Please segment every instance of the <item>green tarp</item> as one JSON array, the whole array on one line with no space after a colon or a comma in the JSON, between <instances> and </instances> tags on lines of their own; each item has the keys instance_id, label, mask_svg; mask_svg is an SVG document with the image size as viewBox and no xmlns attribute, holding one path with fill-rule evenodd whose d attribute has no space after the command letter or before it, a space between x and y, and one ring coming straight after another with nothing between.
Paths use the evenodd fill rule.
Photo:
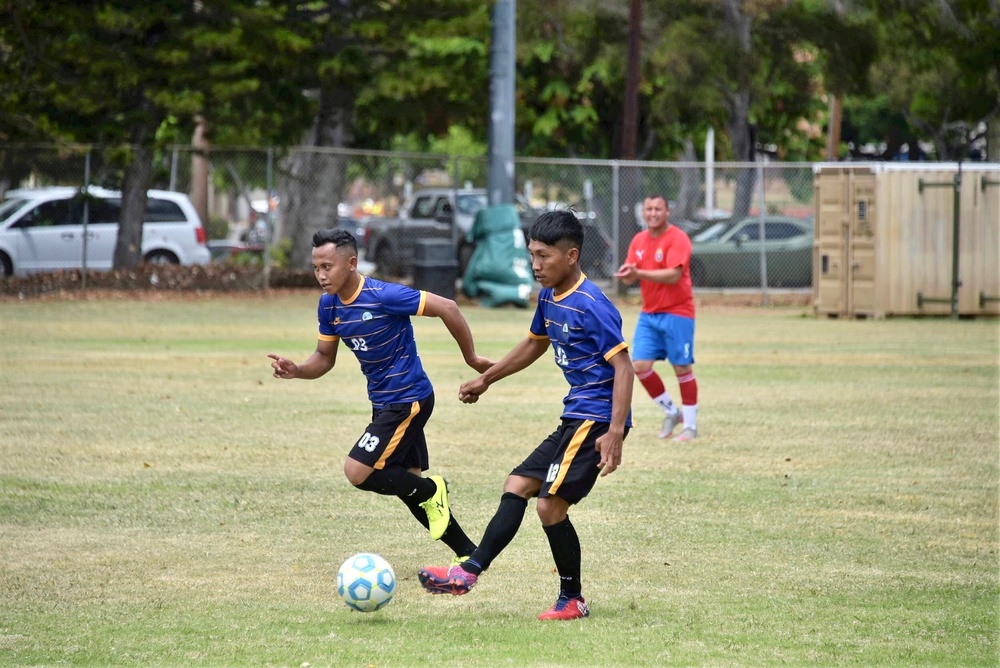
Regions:
<instances>
[{"instance_id":1,"label":"green tarp","mask_svg":"<svg viewBox=\"0 0 1000 668\"><path fill-rule=\"evenodd\" d=\"M514 205L497 205L484 208L478 211L468 237L477 244L463 276L462 291L467 297L480 299L482 305L492 307L510 303L522 307L527 307L534 282L531 266L519 217Z\"/></svg>"}]
</instances>

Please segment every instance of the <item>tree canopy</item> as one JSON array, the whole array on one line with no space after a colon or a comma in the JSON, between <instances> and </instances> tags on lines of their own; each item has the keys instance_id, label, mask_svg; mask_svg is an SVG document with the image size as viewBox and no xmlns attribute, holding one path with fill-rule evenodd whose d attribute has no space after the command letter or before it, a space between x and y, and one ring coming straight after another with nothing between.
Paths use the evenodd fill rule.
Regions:
<instances>
[{"instance_id":1,"label":"tree canopy","mask_svg":"<svg viewBox=\"0 0 1000 668\"><path fill-rule=\"evenodd\" d=\"M0 141L56 140L110 146L109 165L118 165L126 200L119 263L135 263L141 211L153 153L160 144L188 141L199 122L215 144L298 145L388 149L404 145L417 151L439 146L484 147L488 129L490 8L472 0L256 0L66 1L8 0L0 11ZM904 148L946 160L965 155L1000 112L1000 8L991 0L646 0L642 5L639 101L639 158L667 160L690 154L711 127L721 131L717 158L751 161L761 149L787 160L821 159L829 96L844 98L844 154L865 155L864 147L875 146L873 157L895 158ZM516 151L522 155L609 158L620 155L629 31L629 0L520 0L517 5Z\"/></svg>"}]
</instances>

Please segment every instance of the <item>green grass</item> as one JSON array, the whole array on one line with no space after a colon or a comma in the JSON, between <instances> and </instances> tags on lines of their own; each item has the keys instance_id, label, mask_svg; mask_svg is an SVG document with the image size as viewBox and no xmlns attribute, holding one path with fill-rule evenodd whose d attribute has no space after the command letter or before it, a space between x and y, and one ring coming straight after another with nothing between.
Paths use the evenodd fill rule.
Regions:
<instances>
[{"instance_id":1,"label":"green grass","mask_svg":"<svg viewBox=\"0 0 1000 668\"><path fill-rule=\"evenodd\" d=\"M554 601L558 581L532 503L518 536L468 597L424 595L414 575L419 566L449 561L447 548L431 541L398 502L351 489L341 472L344 455L371 415L358 365L345 350L331 376L313 382L273 380L265 354L274 350L301 361L315 341L314 294L152 300L0 301L0 665L660 666L665 665L996 665L1000 659L1000 532L998 526L1000 431L1000 327L996 321L813 319L804 308L700 309L697 334L700 439L686 446L658 441L659 414L637 383L633 408L637 426L626 442L624 464L571 513L583 545L584 585L593 616L577 623L540 623L534 617ZM457 385L472 376L440 321L417 319L417 336L439 400L429 427L433 470L450 478L455 516L477 539L496 507L506 473L556 424L566 383L548 358L493 387L476 406L457 402ZM351 613L336 597L335 573L342 560L356 551L379 551L394 565L400 583L395 602L376 614ZM482 353L498 358L525 334L531 311L465 309ZM628 339L638 312L623 306Z\"/></svg>"}]
</instances>

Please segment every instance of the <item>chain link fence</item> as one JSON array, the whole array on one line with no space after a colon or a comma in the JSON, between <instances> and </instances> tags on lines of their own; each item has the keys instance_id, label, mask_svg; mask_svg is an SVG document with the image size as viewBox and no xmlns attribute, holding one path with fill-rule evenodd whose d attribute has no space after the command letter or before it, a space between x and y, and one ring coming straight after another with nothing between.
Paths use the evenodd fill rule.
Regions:
<instances>
[{"instance_id":1,"label":"chain link fence","mask_svg":"<svg viewBox=\"0 0 1000 668\"><path fill-rule=\"evenodd\" d=\"M369 241L388 229L399 242L410 245L427 236L451 237L458 255L476 207L486 205L487 160L439 155L335 149L213 148L204 154L187 145L168 148L155 154L151 188L188 193L201 214L210 238L218 246L259 249L267 266L308 269L312 232L337 225L356 233L376 272L386 273ZM517 202L525 226L545 209L572 208L584 225L583 267L591 278L609 285L633 235L644 227L640 209L645 196L662 195L671 203L670 221L688 232L693 241L692 276L696 288L766 292L776 288L809 289L812 284L813 226L813 165L806 163L667 163L521 157L515 163ZM90 147L16 146L0 146L0 189L96 185L120 190L124 176L115 150ZM417 199L428 192L440 195L440 202L422 200L417 208Z\"/></svg>"}]
</instances>

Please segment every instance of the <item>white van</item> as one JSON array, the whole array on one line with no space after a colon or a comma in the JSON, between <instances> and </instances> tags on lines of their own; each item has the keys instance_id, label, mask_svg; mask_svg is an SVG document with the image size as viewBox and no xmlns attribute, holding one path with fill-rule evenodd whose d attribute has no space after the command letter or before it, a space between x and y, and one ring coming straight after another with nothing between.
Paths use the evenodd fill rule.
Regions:
<instances>
[{"instance_id":1,"label":"white van","mask_svg":"<svg viewBox=\"0 0 1000 668\"><path fill-rule=\"evenodd\" d=\"M84 247L83 199L80 189L71 187L8 190L0 205L0 277L82 268ZM170 191L148 190L141 252L143 261L162 264L205 265L210 261L206 232L196 211L186 195ZM87 269L104 271L112 269L122 202L120 192L94 187L88 188Z\"/></svg>"}]
</instances>

